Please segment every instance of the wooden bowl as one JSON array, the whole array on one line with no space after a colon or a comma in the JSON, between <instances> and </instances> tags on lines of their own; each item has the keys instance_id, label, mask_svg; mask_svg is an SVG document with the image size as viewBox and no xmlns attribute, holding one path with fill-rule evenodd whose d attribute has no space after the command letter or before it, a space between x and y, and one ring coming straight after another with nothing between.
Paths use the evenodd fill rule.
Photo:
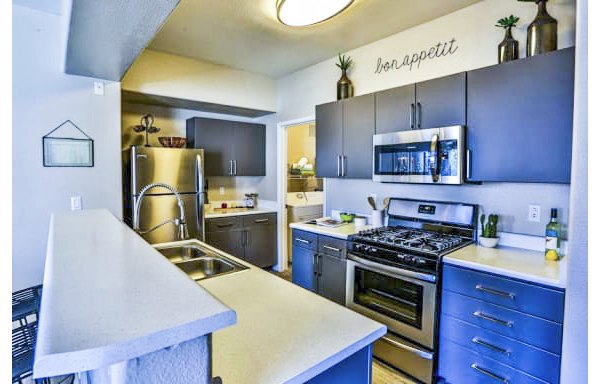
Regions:
<instances>
[{"instance_id":1,"label":"wooden bowl","mask_svg":"<svg viewBox=\"0 0 600 384\"><path fill-rule=\"evenodd\" d=\"M158 137L158 140L163 147L177 148L181 148L185 146L186 144L186 138L182 137Z\"/></svg>"}]
</instances>

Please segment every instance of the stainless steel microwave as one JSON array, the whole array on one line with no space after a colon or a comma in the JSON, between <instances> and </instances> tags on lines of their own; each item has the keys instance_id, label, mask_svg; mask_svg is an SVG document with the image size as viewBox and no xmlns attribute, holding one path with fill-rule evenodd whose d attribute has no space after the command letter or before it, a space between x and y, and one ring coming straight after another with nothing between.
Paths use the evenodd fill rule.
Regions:
<instances>
[{"instance_id":1,"label":"stainless steel microwave","mask_svg":"<svg viewBox=\"0 0 600 384\"><path fill-rule=\"evenodd\" d=\"M465 148L465 126L449 126L445 127L379 134L373 135L373 181L381 182L402 183L462 184L463 180Z\"/></svg>"}]
</instances>

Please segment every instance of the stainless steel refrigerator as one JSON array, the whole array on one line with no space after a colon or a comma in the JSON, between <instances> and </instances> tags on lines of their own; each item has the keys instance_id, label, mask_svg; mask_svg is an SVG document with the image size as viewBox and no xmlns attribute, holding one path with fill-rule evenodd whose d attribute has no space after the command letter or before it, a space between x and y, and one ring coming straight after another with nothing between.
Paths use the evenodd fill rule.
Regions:
<instances>
[{"instance_id":1,"label":"stainless steel refrigerator","mask_svg":"<svg viewBox=\"0 0 600 384\"><path fill-rule=\"evenodd\" d=\"M163 183L172 186L180 195L183 202L189 237L204 240L204 167L204 155L202 149L171 148L133 146L124 152L124 210L125 222L131 226L134 220L136 203L140 196L140 191L146 186L152 183ZM174 219L180 217L180 212L175 195L167 189L158 187L150 189L144 194L140 207L139 224L142 231L151 228L169 219ZM170 223L141 236L152 244L173 241L177 241L177 226Z\"/></svg>"}]
</instances>

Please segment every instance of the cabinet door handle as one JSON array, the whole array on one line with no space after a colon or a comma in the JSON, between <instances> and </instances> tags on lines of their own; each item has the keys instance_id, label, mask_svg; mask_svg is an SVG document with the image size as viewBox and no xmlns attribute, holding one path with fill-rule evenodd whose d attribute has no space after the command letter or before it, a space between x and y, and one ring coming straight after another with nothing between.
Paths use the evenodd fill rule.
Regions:
<instances>
[{"instance_id":1,"label":"cabinet door handle","mask_svg":"<svg viewBox=\"0 0 600 384\"><path fill-rule=\"evenodd\" d=\"M506 298L513 300L516 296L516 294L510 292L506 292L486 287L480 284L475 285L475 289L485 293L494 295Z\"/></svg>"},{"instance_id":2,"label":"cabinet door handle","mask_svg":"<svg viewBox=\"0 0 600 384\"><path fill-rule=\"evenodd\" d=\"M228 174L231 175L233 175L233 161L231 160L229 160Z\"/></svg>"},{"instance_id":3,"label":"cabinet door handle","mask_svg":"<svg viewBox=\"0 0 600 384\"><path fill-rule=\"evenodd\" d=\"M339 154L337 157L337 176L340 177L341 177L341 171L340 167L341 161L341 157Z\"/></svg>"},{"instance_id":4,"label":"cabinet door handle","mask_svg":"<svg viewBox=\"0 0 600 384\"><path fill-rule=\"evenodd\" d=\"M323 257L319 255L317 255L317 259L318 275L319 277L322 276L322 269L323 261Z\"/></svg>"},{"instance_id":5,"label":"cabinet door handle","mask_svg":"<svg viewBox=\"0 0 600 384\"><path fill-rule=\"evenodd\" d=\"M415 106L414 102L413 104L412 102L410 105L410 114L409 112L410 118L409 116L410 124L410 128L413 129L414 129L415 125L414 124Z\"/></svg>"},{"instance_id":6,"label":"cabinet door handle","mask_svg":"<svg viewBox=\"0 0 600 384\"><path fill-rule=\"evenodd\" d=\"M311 241L310 241L300 238L296 237L298 238L295 238L295 241L305 244L311 244Z\"/></svg>"},{"instance_id":7,"label":"cabinet door handle","mask_svg":"<svg viewBox=\"0 0 600 384\"><path fill-rule=\"evenodd\" d=\"M509 384L509 380L494 373L486 369L479 367L476 363L472 363L474 364L471 364L471 368L478 372L491 378L497 381L507 384Z\"/></svg>"},{"instance_id":8,"label":"cabinet door handle","mask_svg":"<svg viewBox=\"0 0 600 384\"><path fill-rule=\"evenodd\" d=\"M313 254L313 273L315 276L318 275L318 258L317 254Z\"/></svg>"},{"instance_id":9,"label":"cabinet door handle","mask_svg":"<svg viewBox=\"0 0 600 384\"><path fill-rule=\"evenodd\" d=\"M323 245L323 248L328 250L333 251L338 253L341 252L341 249L333 247L327 245Z\"/></svg>"},{"instance_id":10,"label":"cabinet door handle","mask_svg":"<svg viewBox=\"0 0 600 384\"><path fill-rule=\"evenodd\" d=\"M233 223L227 223L223 224L217 224L218 229L219 228L223 228L230 227L234 225Z\"/></svg>"},{"instance_id":11,"label":"cabinet door handle","mask_svg":"<svg viewBox=\"0 0 600 384\"><path fill-rule=\"evenodd\" d=\"M466 178L469 179L471 178L471 150L469 149L467 149L466 154Z\"/></svg>"},{"instance_id":12,"label":"cabinet door handle","mask_svg":"<svg viewBox=\"0 0 600 384\"><path fill-rule=\"evenodd\" d=\"M342 155L342 176L347 176L347 157L344 155Z\"/></svg>"},{"instance_id":13,"label":"cabinet door handle","mask_svg":"<svg viewBox=\"0 0 600 384\"><path fill-rule=\"evenodd\" d=\"M246 231L248 230L244 231L245 233L246 243L246 247L250 246L251 242L251 235L250 231Z\"/></svg>"},{"instance_id":14,"label":"cabinet door handle","mask_svg":"<svg viewBox=\"0 0 600 384\"><path fill-rule=\"evenodd\" d=\"M501 353L507 356L510 356L510 351L506 350L506 349L496 346L483 340L478 337L473 337L471 341L476 344L483 346L493 351Z\"/></svg>"},{"instance_id":15,"label":"cabinet door handle","mask_svg":"<svg viewBox=\"0 0 600 384\"><path fill-rule=\"evenodd\" d=\"M416 119L416 124L418 129L421 129L422 111L422 107L420 102L417 102Z\"/></svg>"},{"instance_id":16,"label":"cabinet door handle","mask_svg":"<svg viewBox=\"0 0 600 384\"><path fill-rule=\"evenodd\" d=\"M266 219L257 219L253 222L258 223L266 223L270 220L268 218Z\"/></svg>"},{"instance_id":17,"label":"cabinet door handle","mask_svg":"<svg viewBox=\"0 0 600 384\"><path fill-rule=\"evenodd\" d=\"M488 321L501 325L511 328L513 327L513 322L509 321L502 320L489 315L485 314L480 311L475 311L473 314L475 317Z\"/></svg>"},{"instance_id":18,"label":"cabinet door handle","mask_svg":"<svg viewBox=\"0 0 600 384\"><path fill-rule=\"evenodd\" d=\"M232 163L233 161L233 175L237 175L237 160L233 160Z\"/></svg>"}]
</instances>

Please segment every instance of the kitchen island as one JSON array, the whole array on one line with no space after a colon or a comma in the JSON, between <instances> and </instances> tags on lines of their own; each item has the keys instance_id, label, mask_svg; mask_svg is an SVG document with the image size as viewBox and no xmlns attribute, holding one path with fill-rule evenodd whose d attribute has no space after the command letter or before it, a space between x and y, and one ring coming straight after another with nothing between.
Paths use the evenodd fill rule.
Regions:
<instances>
[{"instance_id":1,"label":"kitchen island","mask_svg":"<svg viewBox=\"0 0 600 384\"><path fill-rule=\"evenodd\" d=\"M34 377L38 378L82 372L89 383L126 382L166 382L175 383L206 382L210 374L210 333L236 323L236 313L192 281L127 226L106 210L87 210L53 214L50 225L34 365Z\"/></svg>"},{"instance_id":2,"label":"kitchen island","mask_svg":"<svg viewBox=\"0 0 600 384\"><path fill-rule=\"evenodd\" d=\"M88 210L54 215L51 223L34 372L35 378L85 371L89 382L167 382L171 383L204 382L208 376L220 376L224 383L369 383L371 374L371 344L386 333L386 327L380 324L229 255L225 256L250 268L240 271L195 282L125 225L105 210Z\"/></svg>"}]
</instances>

